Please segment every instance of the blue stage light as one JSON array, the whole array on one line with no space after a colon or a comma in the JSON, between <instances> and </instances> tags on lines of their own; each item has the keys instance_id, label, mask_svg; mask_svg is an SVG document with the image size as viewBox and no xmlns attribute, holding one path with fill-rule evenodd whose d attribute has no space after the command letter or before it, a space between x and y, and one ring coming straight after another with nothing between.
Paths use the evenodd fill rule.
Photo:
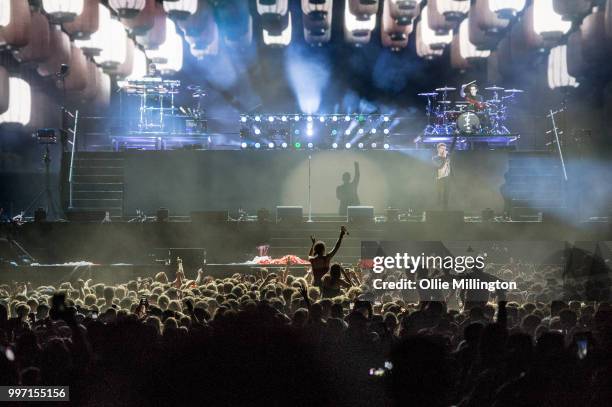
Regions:
<instances>
[{"instance_id":1,"label":"blue stage light","mask_svg":"<svg viewBox=\"0 0 612 407\"><path fill-rule=\"evenodd\" d=\"M258 142L256 142L254 146L255 146L256 149L259 149L261 146L262 145Z\"/></svg>"},{"instance_id":2,"label":"blue stage light","mask_svg":"<svg viewBox=\"0 0 612 407\"><path fill-rule=\"evenodd\" d=\"M371 148L375 149L376 147L377 149L377 143L373 142L372 144L371 142Z\"/></svg>"},{"instance_id":3,"label":"blue stage light","mask_svg":"<svg viewBox=\"0 0 612 407\"><path fill-rule=\"evenodd\" d=\"M257 127L254 131L254 132L256 135L260 135L261 134L261 130L258 128Z\"/></svg>"},{"instance_id":4,"label":"blue stage light","mask_svg":"<svg viewBox=\"0 0 612 407\"><path fill-rule=\"evenodd\" d=\"M346 122L350 121L350 116L348 115L345 116L345 120Z\"/></svg>"},{"instance_id":5,"label":"blue stage light","mask_svg":"<svg viewBox=\"0 0 612 407\"><path fill-rule=\"evenodd\" d=\"M371 131L372 134L376 134L377 130L376 128L372 128Z\"/></svg>"},{"instance_id":6,"label":"blue stage light","mask_svg":"<svg viewBox=\"0 0 612 407\"><path fill-rule=\"evenodd\" d=\"M351 147L351 143L349 142L348 141L345 145L346 150L347 149L350 149Z\"/></svg>"},{"instance_id":7,"label":"blue stage light","mask_svg":"<svg viewBox=\"0 0 612 407\"><path fill-rule=\"evenodd\" d=\"M261 118L258 114L256 117L255 115L255 121L258 122L262 119Z\"/></svg>"},{"instance_id":8,"label":"blue stage light","mask_svg":"<svg viewBox=\"0 0 612 407\"><path fill-rule=\"evenodd\" d=\"M383 133L386 135L390 133L388 132L390 132L388 128L385 128L383 131Z\"/></svg>"},{"instance_id":9,"label":"blue stage light","mask_svg":"<svg viewBox=\"0 0 612 407\"><path fill-rule=\"evenodd\" d=\"M289 145L285 142L284 141L281 145L283 149L287 148L288 146Z\"/></svg>"},{"instance_id":10,"label":"blue stage light","mask_svg":"<svg viewBox=\"0 0 612 407\"><path fill-rule=\"evenodd\" d=\"M311 149L314 147L313 143L311 142L310 141L307 145L308 148Z\"/></svg>"},{"instance_id":11,"label":"blue stage light","mask_svg":"<svg viewBox=\"0 0 612 407\"><path fill-rule=\"evenodd\" d=\"M338 147L338 145L335 141L332 145L333 150L334 149L337 149Z\"/></svg>"},{"instance_id":12,"label":"blue stage light","mask_svg":"<svg viewBox=\"0 0 612 407\"><path fill-rule=\"evenodd\" d=\"M386 143L385 143L383 147L384 147L385 150L388 150L390 147L390 145Z\"/></svg>"},{"instance_id":13,"label":"blue stage light","mask_svg":"<svg viewBox=\"0 0 612 407\"><path fill-rule=\"evenodd\" d=\"M358 148L362 149L364 146L365 145L361 142L359 143L358 144Z\"/></svg>"},{"instance_id":14,"label":"blue stage light","mask_svg":"<svg viewBox=\"0 0 612 407\"><path fill-rule=\"evenodd\" d=\"M274 117L273 116L269 116L268 119L269 122L274 122Z\"/></svg>"},{"instance_id":15,"label":"blue stage light","mask_svg":"<svg viewBox=\"0 0 612 407\"><path fill-rule=\"evenodd\" d=\"M243 121L243 123L247 122L247 117L245 116L241 116L240 119L242 123Z\"/></svg>"},{"instance_id":16,"label":"blue stage light","mask_svg":"<svg viewBox=\"0 0 612 407\"><path fill-rule=\"evenodd\" d=\"M294 117L294 121L299 121L300 120L300 116L299 115L295 115Z\"/></svg>"},{"instance_id":17,"label":"blue stage light","mask_svg":"<svg viewBox=\"0 0 612 407\"><path fill-rule=\"evenodd\" d=\"M284 116L284 114L281 118L282 122L286 122L287 120L287 116Z\"/></svg>"},{"instance_id":18,"label":"blue stage light","mask_svg":"<svg viewBox=\"0 0 612 407\"><path fill-rule=\"evenodd\" d=\"M246 142L242 142L241 144L241 148L247 148L247 146L248 146Z\"/></svg>"},{"instance_id":19,"label":"blue stage light","mask_svg":"<svg viewBox=\"0 0 612 407\"><path fill-rule=\"evenodd\" d=\"M274 149L275 145L273 142L269 142L268 144L268 148L270 149Z\"/></svg>"}]
</instances>

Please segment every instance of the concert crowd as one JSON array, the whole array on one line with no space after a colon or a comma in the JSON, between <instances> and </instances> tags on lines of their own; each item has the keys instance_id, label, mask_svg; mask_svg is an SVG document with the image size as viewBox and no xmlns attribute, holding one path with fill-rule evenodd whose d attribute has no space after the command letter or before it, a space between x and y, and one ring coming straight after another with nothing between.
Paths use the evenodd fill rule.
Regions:
<instances>
[{"instance_id":1,"label":"concert crowd","mask_svg":"<svg viewBox=\"0 0 612 407\"><path fill-rule=\"evenodd\" d=\"M537 269L527 265L489 265L487 272L521 281L521 291L488 294L474 302L453 292L371 292L368 273L334 264L318 284L310 275L298 277L285 268L275 273L262 268L255 275L237 274L227 278L214 278L199 269L190 280L179 263L176 272L160 272L153 278L142 278L111 286L80 278L54 286L33 286L27 282L0 286L0 385L69 385L72 405L168 405L373 406L609 406L612 399L612 307L609 302L576 300L565 297L554 266ZM442 294L442 301L429 301Z\"/></svg>"}]
</instances>

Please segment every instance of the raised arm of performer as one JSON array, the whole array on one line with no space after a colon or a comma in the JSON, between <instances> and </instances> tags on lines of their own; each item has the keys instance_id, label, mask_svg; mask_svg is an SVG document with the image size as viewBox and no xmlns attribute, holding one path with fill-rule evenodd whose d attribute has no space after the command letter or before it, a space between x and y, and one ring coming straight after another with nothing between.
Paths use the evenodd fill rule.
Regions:
<instances>
[{"instance_id":1,"label":"raised arm of performer","mask_svg":"<svg viewBox=\"0 0 612 407\"><path fill-rule=\"evenodd\" d=\"M340 236L339 237L334 247L330 253L328 255L329 259L333 258L338 251L341 245L344 236L347 232L347 230L345 226L341 226Z\"/></svg>"}]
</instances>

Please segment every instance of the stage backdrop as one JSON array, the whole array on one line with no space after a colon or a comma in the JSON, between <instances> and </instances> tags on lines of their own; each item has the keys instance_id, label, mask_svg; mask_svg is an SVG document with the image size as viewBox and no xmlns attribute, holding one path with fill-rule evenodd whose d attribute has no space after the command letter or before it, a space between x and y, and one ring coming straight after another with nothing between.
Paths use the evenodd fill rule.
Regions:
<instances>
[{"instance_id":1,"label":"stage backdrop","mask_svg":"<svg viewBox=\"0 0 612 407\"><path fill-rule=\"evenodd\" d=\"M354 176L354 161L360 162L361 177L358 192L362 205L373 205L376 213L383 213L386 207L418 210L435 209L434 169L431 158L432 150L388 151L364 151L350 150L328 151L274 151L244 150L237 151L142 151L125 153L125 214L133 214L138 208L152 214L159 207L167 207L172 215L186 215L196 210L246 209L253 215L258 208L274 209L278 205L302 205L306 215L308 207L309 171L310 164L312 210L314 214L335 214L339 211L335 192L345 171ZM464 210L468 213L478 213L486 207L501 211L503 203L499 190L508 162L508 153L501 151L464 151L456 153L450 209Z\"/></svg>"}]
</instances>

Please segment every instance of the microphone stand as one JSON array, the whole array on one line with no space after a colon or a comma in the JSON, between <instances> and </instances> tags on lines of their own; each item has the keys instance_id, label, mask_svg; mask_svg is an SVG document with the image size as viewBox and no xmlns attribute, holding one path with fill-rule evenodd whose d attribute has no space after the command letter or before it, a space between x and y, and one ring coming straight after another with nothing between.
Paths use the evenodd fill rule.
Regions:
<instances>
[{"instance_id":1,"label":"microphone stand","mask_svg":"<svg viewBox=\"0 0 612 407\"><path fill-rule=\"evenodd\" d=\"M311 156L309 153L308 160L308 218L307 222L313 222L312 217L312 212L311 191Z\"/></svg>"}]
</instances>

